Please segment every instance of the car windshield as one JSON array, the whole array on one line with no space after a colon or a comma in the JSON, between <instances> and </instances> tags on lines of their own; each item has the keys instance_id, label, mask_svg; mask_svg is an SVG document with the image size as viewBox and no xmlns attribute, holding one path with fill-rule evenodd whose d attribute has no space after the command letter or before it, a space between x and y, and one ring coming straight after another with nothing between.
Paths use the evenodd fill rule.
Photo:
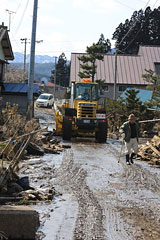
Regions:
<instances>
[{"instance_id":1,"label":"car windshield","mask_svg":"<svg viewBox=\"0 0 160 240\"><path fill-rule=\"evenodd\" d=\"M94 84L96 85L92 84L76 84L75 89L75 98L77 99L86 100L90 100L92 97L93 102L94 101L98 100L98 85Z\"/></svg>"},{"instance_id":2,"label":"car windshield","mask_svg":"<svg viewBox=\"0 0 160 240\"><path fill-rule=\"evenodd\" d=\"M41 99L48 100L49 98L49 96L47 95L40 95L39 99Z\"/></svg>"}]
</instances>

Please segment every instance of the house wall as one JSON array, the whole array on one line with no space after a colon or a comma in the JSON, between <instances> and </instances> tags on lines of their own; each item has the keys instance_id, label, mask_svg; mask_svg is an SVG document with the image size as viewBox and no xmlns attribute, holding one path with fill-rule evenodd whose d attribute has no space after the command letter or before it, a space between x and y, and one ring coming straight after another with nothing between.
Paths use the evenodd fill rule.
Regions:
<instances>
[{"instance_id":1,"label":"house wall","mask_svg":"<svg viewBox=\"0 0 160 240\"><path fill-rule=\"evenodd\" d=\"M130 88L146 89L146 85L121 85L117 84L116 89L116 98L117 98L125 91L119 91L119 86L123 86L127 88L131 87ZM113 98L114 92L114 84L110 84L109 86L108 84L108 91L104 91L103 94L100 95L101 98L107 98L105 97L112 98Z\"/></svg>"},{"instance_id":2,"label":"house wall","mask_svg":"<svg viewBox=\"0 0 160 240\"><path fill-rule=\"evenodd\" d=\"M55 99L63 99L65 98L66 88L67 87L62 87L57 85L55 89L54 88L54 87L45 86L44 88L40 88L41 93L45 92L53 94Z\"/></svg>"},{"instance_id":3,"label":"house wall","mask_svg":"<svg viewBox=\"0 0 160 240\"><path fill-rule=\"evenodd\" d=\"M160 46L140 46L138 55L132 56L134 55L118 55L117 58L117 80L116 78L117 86L116 95L117 97L121 95L123 91L119 91L118 85L130 87L133 87L141 89L146 89L148 83L142 76L146 73L145 69L149 70L150 69L154 71L158 74L160 73ZM115 66L115 55L110 54L106 54L103 61L98 60L96 61L97 71L95 75L95 80L104 80L105 84L108 85L108 89L103 95L113 99L114 94ZM82 71L78 57L88 54L86 53L71 53L71 58L70 82L71 83L73 81L78 82L82 81L78 75L78 72Z\"/></svg>"},{"instance_id":4,"label":"house wall","mask_svg":"<svg viewBox=\"0 0 160 240\"><path fill-rule=\"evenodd\" d=\"M4 60L3 61L5 60L3 51L2 46L0 43L0 60Z\"/></svg>"},{"instance_id":5,"label":"house wall","mask_svg":"<svg viewBox=\"0 0 160 240\"><path fill-rule=\"evenodd\" d=\"M54 97L55 95L55 99L64 99L65 98L66 88L67 87L62 87L58 86L57 88L56 86Z\"/></svg>"},{"instance_id":6,"label":"house wall","mask_svg":"<svg viewBox=\"0 0 160 240\"><path fill-rule=\"evenodd\" d=\"M1 95L3 99L2 103L2 107L5 107L6 103L7 102L8 102L12 105L14 104L18 104L19 106L19 107L18 111L23 114L26 114L27 110L27 95L8 95L2 94L4 95Z\"/></svg>"}]
</instances>

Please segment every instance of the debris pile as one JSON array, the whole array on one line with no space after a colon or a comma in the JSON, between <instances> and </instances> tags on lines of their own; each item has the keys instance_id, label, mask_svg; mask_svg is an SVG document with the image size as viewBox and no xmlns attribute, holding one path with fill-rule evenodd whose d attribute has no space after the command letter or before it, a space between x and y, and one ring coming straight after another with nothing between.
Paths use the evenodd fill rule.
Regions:
<instances>
[{"instance_id":1,"label":"debris pile","mask_svg":"<svg viewBox=\"0 0 160 240\"><path fill-rule=\"evenodd\" d=\"M139 160L148 161L149 164L156 165L160 165L160 137L155 135L151 140L151 141L146 143L146 145L142 145L139 149L138 153L138 157L137 159Z\"/></svg>"},{"instance_id":2,"label":"debris pile","mask_svg":"<svg viewBox=\"0 0 160 240\"><path fill-rule=\"evenodd\" d=\"M34 203L38 201L49 201L53 199L53 195L54 196L57 194L54 188L47 189L41 188L36 188L36 190L32 189L31 189L24 191L20 192L19 195L19 196L23 198L23 201L29 202L27 201Z\"/></svg>"},{"instance_id":3,"label":"debris pile","mask_svg":"<svg viewBox=\"0 0 160 240\"><path fill-rule=\"evenodd\" d=\"M53 131L47 131L47 129L41 129L38 119L34 119L27 121L25 117L19 114L17 104L12 107L8 104L3 114L3 123L0 127L0 202L8 198L8 200L21 200L25 201L32 200L51 200L55 193L54 189L50 189L46 191L42 189L36 190L29 186L29 182L27 177L19 178L17 174L19 170L20 163L25 159L31 159L31 155L36 155L40 156L45 154L43 153L54 153L58 154L63 150L63 146L60 145L58 140L55 137Z\"/></svg>"}]
</instances>

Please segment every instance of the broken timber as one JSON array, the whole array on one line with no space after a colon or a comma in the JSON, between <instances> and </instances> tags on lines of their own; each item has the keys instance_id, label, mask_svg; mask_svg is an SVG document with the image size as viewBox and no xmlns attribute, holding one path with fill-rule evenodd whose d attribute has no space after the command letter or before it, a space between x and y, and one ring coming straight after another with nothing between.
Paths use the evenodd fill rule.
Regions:
<instances>
[{"instance_id":1,"label":"broken timber","mask_svg":"<svg viewBox=\"0 0 160 240\"><path fill-rule=\"evenodd\" d=\"M146 145L144 145L139 148L138 155L139 158L137 159L147 161L151 164L154 165L160 165L160 137L159 137L155 135L150 142L147 142Z\"/></svg>"},{"instance_id":2,"label":"broken timber","mask_svg":"<svg viewBox=\"0 0 160 240\"><path fill-rule=\"evenodd\" d=\"M14 140L17 139L15 140L20 139L22 139L23 144L21 146L15 154L11 162L10 163L8 168L3 171L0 177L0 189L2 189L5 185L12 174L17 166L24 152L32 138L34 134L43 130L45 129L39 129L41 130L34 131L28 134L25 134L21 136L15 137ZM13 139L12 137L9 141L10 144ZM9 146L8 143L7 146ZM4 155L4 150L3 153Z\"/></svg>"}]
</instances>

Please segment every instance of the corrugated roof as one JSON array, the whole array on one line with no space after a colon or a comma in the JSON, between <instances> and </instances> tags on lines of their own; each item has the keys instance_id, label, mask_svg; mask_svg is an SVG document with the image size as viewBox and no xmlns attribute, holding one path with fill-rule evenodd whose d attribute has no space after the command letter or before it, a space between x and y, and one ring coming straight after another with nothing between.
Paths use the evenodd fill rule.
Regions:
<instances>
[{"instance_id":1,"label":"corrugated roof","mask_svg":"<svg viewBox=\"0 0 160 240\"><path fill-rule=\"evenodd\" d=\"M117 58L117 84L121 84L142 85L148 85L148 83L143 80L142 75L146 73L145 69L149 70L150 69L155 70L154 64L155 62L159 62L160 64L160 46L140 46L139 52L138 55L134 56L124 55L118 55ZM115 66L115 55L110 55L106 54L108 55L104 55L104 60L102 61L97 60L96 64L97 66L97 72L95 76L95 80L101 79L106 81L105 82L105 83L110 84L114 84ZM81 71L80 66L80 62L78 59L79 56L86 55L86 53L72 53L71 56L71 64L70 81L80 81L80 77L78 76L78 72Z\"/></svg>"},{"instance_id":2,"label":"corrugated roof","mask_svg":"<svg viewBox=\"0 0 160 240\"><path fill-rule=\"evenodd\" d=\"M139 98L142 103L144 103L151 100L152 95L152 91L151 90L147 90L134 88L132 88L132 89L134 89L136 92L138 90L139 91L136 96L138 97L136 98ZM127 88L120 96L121 97L124 99L126 98L126 91L130 89L131 88Z\"/></svg>"},{"instance_id":3,"label":"corrugated roof","mask_svg":"<svg viewBox=\"0 0 160 240\"><path fill-rule=\"evenodd\" d=\"M22 83L4 83L4 87L6 89L2 91L4 92L15 93L27 93L28 91L28 84ZM39 94L39 88L38 84L33 84L33 93L35 94Z\"/></svg>"}]
</instances>

